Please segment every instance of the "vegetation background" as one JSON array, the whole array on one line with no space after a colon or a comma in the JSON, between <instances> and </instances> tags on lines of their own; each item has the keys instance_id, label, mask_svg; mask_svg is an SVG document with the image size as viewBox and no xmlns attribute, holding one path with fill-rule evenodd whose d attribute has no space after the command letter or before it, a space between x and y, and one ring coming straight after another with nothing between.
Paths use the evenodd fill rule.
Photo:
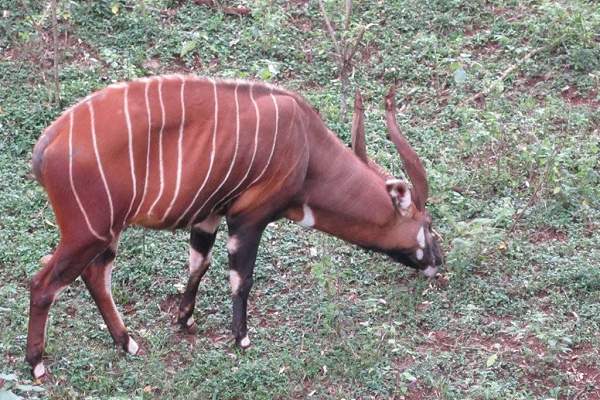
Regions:
<instances>
[{"instance_id":1,"label":"vegetation background","mask_svg":"<svg viewBox=\"0 0 600 400\"><path fill-rule=\"evenodd\" d=\"M399 80L399 101L406 106L398 121L428 168L431 190L430 209L443 240L447 266L436 283L428 281L378 255L365 252L333 238L281 221L267 228L260 251L249 320L254 347L243 353L233 348L229 332L230 304L223 236L218 239L213 265L201 285L196 316L200 331L195 335L182 334L171 324L186 277L187 234L130 229L123 237L113 283L114 298L145 355L132 358L115 349L95 305L79 280L66 290L51 310L46 363L52 375L42 386L32 383L24 360L29 280L39 267L38 260L55 246L59 238L45 194L30 173L30 152L41 131L71 103L112 82L169 72L267 80L305 95L340 138L349 143L349 116L340 112L342 87L339 67L319 3L305 0L207 1L134 0L58 1L56 53L52 30L52 2L39 0L0 1L0 398L142 398L495 399L600 399L600 110L600 5L594 0L426 0L356 1L346 30L342 1L324 1L340 43L352 43L363 32L347 75L348 89L361 88L365 97L369 155L397 175L402 174L399 159L385 135L382 100L389 85ZM247 6L252 15L225 14L223 6ZM60 102L55 102L54 58L59 60Z\"/></svg>"}]
</instances>

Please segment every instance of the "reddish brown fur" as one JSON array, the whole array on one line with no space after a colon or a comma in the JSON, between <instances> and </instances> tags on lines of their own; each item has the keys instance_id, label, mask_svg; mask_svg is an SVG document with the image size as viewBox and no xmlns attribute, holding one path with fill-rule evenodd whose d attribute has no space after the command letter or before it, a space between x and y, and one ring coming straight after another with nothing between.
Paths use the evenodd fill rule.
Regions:
<instances>
[{"instance_id":1,"label":"reddish brown fur","mask_svg":"<svg viewBox=\"0 0 600 400\"><path fill-rule=\"evenodd\" d=\"M48 128L34 149L33 170L38 180L44 185L55 213L61 236L59 247L32 281L27 359L33 367L40 365L48 310L58 291L82 274L116 342L128 351L135 347L114 307L105 282L110 276L109 264L114 256L120 232L130 224L160 229L192 226L215 214L226 215L231 236L239 238L241 245L230 254L230 263L240 280L240 294L234 293L234 332L237 342L246 345L246 305L256 250L262 230L267 223L282 216L298 221L303 218L303 206L308 205L314 213L316 228L358 245L387 252L413 251L419 247L415 237L429 217L411 205L410 212L400 215L386 190L385 175L367 159L363 148L362 161L328 130L317 113L298 95L258 83L210 80L192 77L169 76L141 80L111 86L90 96L68 110ZM198 243L209 243L200 255L208 258L214 237L209 236ZM194 304L181 304L187 319ZM161 129L162 133L163 184L161 189ZM216 133L215 154L211 167L213 137ZM190 292L194 294L201 276L195 282ZM96 140L99 162L95 154L93 136ZM257 112L260 118L260 127L256 130ZM259 139L254 157L256 131ZM239 138L235 139L239 116ZM162 88L162 108L158 88ZM215 115L215 89L218 108Z\"/></svg>"}]
</instances>

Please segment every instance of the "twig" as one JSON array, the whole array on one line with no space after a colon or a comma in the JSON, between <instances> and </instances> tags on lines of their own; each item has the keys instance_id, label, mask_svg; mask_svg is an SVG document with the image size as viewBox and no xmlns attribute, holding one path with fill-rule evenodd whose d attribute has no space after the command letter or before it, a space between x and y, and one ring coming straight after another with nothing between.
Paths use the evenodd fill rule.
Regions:
<instances>
[{"instance_id":1,"label":"twig","mask_svg":"<svg viewBox=\"0 0 600 400\"><path fill-rule=\"evenodd\" d=\"M319 0L319 4L330 36L334 45L336 52L336 56L340 57L340 62L342 59L342 51L336 36L335 31L332 26L329 18L325 9L324 4L322 0Z\"/></svg>"},{"instance_id":2,"label":"twig","mask_svg":"<svg viewBox=\"0 0 600 400\"><path fill-rule=\"evenodd\" d=\"M52 0L51 3L52 25L53 45L53 52L54 50L53 59L54 64L53 67L53 75L55 90L54 97L55 105L58 107L60 104L60 92L59 69L58 39L57 14L57 0Z\"/></svg>"},{"instance_id":3,"label":"twig","mask_svg":"<svg viewBox=\"0 0 600 400\"><path fill-rule=\"evenodd\" d=\"M334 48L334 54L338 67L338 75L341 84L340 111L343 120L347 121L347 100L349 84L349 76L352 70L352 60L357 51L365 32L371 25L362 26L358 32L353 43L349 38L345 40L343 34L338 38L335 30L327 13L323 0L319 0L320 7L327 29L329 35L332 41ZM352 0L345 0L344 32L349 32L352 12Z\"/></svg>"},{"instance_id":4,"label":"twig","mask_svg":"<svg viewBox=\"0 0 600 400\"><path fill-rule=\"evenodd\" d=\"M519 67L526 61L539 52L545 48L540 46L539 48L533 49L517 62L508 67L500 76L500 77L493 82L487 88L480 92L474 95L467 99L464 103L469 103L478 99L481 97L486 95L500 83L504 81L513 71Z\"/></svg>"},{"instance_id":5,"label":"twig","mask_svg":"<svg viewBox=\"0 0 600 400\"><path fill-rule=\"evenodd\" d=\"M524 214L533 204L539 192L540 192L546 181L550 170L554 162L554 159L556 155L556 150L553 155L549 158L544 172L537 184L527 203L523 209L513 217L513 222L507 232L506 237L510 236L514 231L518 223L521 219Z\"/></svg>"}]
</instances>

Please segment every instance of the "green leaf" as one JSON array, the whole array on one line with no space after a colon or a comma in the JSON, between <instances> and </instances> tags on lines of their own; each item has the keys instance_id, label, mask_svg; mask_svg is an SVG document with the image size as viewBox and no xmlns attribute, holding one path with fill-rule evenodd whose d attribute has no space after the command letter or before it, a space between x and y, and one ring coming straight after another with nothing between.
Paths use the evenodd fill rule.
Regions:
<instances>
[{"instance_id":1,"label":"green leaf","mask_svg":"<svg viewBox=\"0 0 600 400\"><path fill-rule=\"evenodd\" d=\"M22 399L21 397L16 395L12 392L10 391L6 391L0 390L0 400L17 400Z\"/></svg>"},{"instance_id":2,"label":"green leaf","mask_svg":"<svg viewBox=\"0 0 600 400\"><path fill-rule=\"evenodd\" d=\"M488 368L492 366L496 363L498 357L499 356L495 353L488 357L488 358L486 362L486 367L488 367Z\"/></svg>"},{"instance_id":3,"label":"green leaf","mask_svg":"<svg viewBox=\"0 0 600 400\"><path fill-rule=\"evenodd\" d=\"M467 75L465 70L461 67L458 67L454 72L454 76L453 74L454 80L457 84L464 84L467 80Z\"/></svg>"},{"instance_id":4,"label":"green leaf","mask_svg":"<svg viewBox=\"0 0 600 400\"><path fill-rule=\"evenodd\" d=\"M20 391L27 392L42 392L46 390L44 388L40 386L28 385L20 385L22 384L15 386L15 389Z\"/></svg>"},{"instance_id":5,"label":"green leaf","mask_svg":"<svg viewBox=\"0 0 600 400\"><path fill-rule=\"evenodd\" d=\"M6 381L16 381L17 379L17 375L12 373L10 374L0 374L0 379Z\"/></svg>"},{"instance_id":6,"label":"green leaf","mask_svg":"<svg viewBox=\"0 0 600 400\"><path fill-rule=\"evenodd\" d=\"M407 381L410 382L414 382L418 379L416 377L409 372L407 371L406 371L402 373L402 377Z\"/></svg>"},{"instance_id":7,"label":"green leaf","mask_svg":"<svg viewBox=\"0 0 600 400\"><path fill-rule=\"evenodd\" d=\"M187 41L182 44L180 52L180 58L182 58L186 55L194 50L197 46L197 42L195 41Z\"/></svg>"},{"instance_id":8,"label":"green leaf","mask_svg":"<svg viewBox=\"0 0 600 400\"><path fill-rule=\"evenodd\" d=\"M120 11L120 4L117 2L113 2L111 5L111 10L114 15L118 15Z\"/></svg>"}]
</instances>

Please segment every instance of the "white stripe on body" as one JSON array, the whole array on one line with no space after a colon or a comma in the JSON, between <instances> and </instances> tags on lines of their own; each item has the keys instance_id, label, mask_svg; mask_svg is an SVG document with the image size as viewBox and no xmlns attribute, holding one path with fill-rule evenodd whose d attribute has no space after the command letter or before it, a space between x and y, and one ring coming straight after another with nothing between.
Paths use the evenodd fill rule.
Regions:
<instances>
[{"instance_id":1,"label":"white stripe on body","mask_svg":"<svg viewBox=\"0 0 600 400\"><path fill-rule=\"evenodd\" d=\"M238 87L238 83L236 83L234 94L235 101L236 107L236 137L234 154L228 170L224 178L220 184L205 201L199 208L190 220L191 222L195 221L199 214L205 206L213 197L223 186L227 181L233 169L237 156L239 146L240 124L239 108Z\"/></svg>"},{"instance_id":2,"label":"white stripe on body","mask_svg":"<svg viewBox=\"0 0 600 400\"><path fill-rule=\"evenodd\" d=\"M269 157L265 166L262 171L257 178L252 181L248 187L252 186L255 183L260 180L266 171L272 159L274 152L278 134L279 114L278 105L276 100L271 91L270 96L273 100L275 111L275 128L273 142L271 151Z\"/></svg>"},{"instance_id":3,"label":"white stripe on body","mask_svg":"<svg viewBox=\"0 0 600 400\"><path fill-rule=\"evenodd\" d=\"M161 111L161 127L159 133L159 178L160 184L158 196L156 198L149 209L148 213L150 216L153 212L154 208L162 196L164 189L164 180L163 139L163 134L165 123L165 111L164 104L162 96L162 89L163 79L159 77L158 95Z\"/></svg>"},{"instance_id":4,"label":"white stripe on body","mask_svg":"<svg viewBox=\"0 0 600 400\"><path fill-rule=\"evenodd\" d=\"M96 137L95 124L95 116L92 101L90 100L87 104L89 109L91 122L91 129L92 139L96 160L101 178L104 186L108 201L110 213L110 229L111 237L114 238L115 236L113 229L114 221L114 211L111 193L107 182L102 164L99 153L98 148Z\"/></svg>"},{"instance_id":5,"label":"white stripe on body","mask_svg":"<svg viewBox=\"0 0 600 400\"><path fill-rule=\"evenodd\" d=\"M73 112L71 109L70 113L68 150L69 154L69 176L71 188L75 198L80 210L83 215L88 228L93 235L97 238L101 240L106 240L106 238L98 234L92 226L74 185L73 172L73 145L72 141L73 131Z\"/></svg>"},{"instance_id":6,"label":"white stripe on body","mask_svg":"<svg viewBox=\"0 0 600 400\"><path fill-rule=\"evenodd\" d=\"M150 166L150 160L151 138L151 112L149 104L149 87L151 82L150 78L145 81L145 103L147 119L148 122L147 139L146 168L144 184L143 194L136 211L133 216L135 218L138 214L145 200L147 193L147 189L149 176Z\"/></svg>"},{"instance_id":7,"label":"white stripe on body","mask_svg":"<svg viewBox=\"0 0 600 400\"><path fill-rule=\"evenodd\" d=\"M213 168L215 158L216 150L216 139L218 127L218 106L217 87L216 82L211 78L207 79L212 83L213 87L213 91L215 104L214 111L214 123L212 137L212 141L210 158L209 167L203 182L197 191L189 205L183 212L177 220L173 225L173 227L178 226L181 221L190 210L191 209L207 183ZM194 220L189 220L188 226L192 224Z\"/></svg>"},{"instance_id":8,"label":"white stripe on body","mask_svg":"<svg viewBox=\"0 0 600 400\"><path fill-rule=\"evenodd\" d=\"M129 158L132 183L132 198L127 212L123 221L123 227L126 224L133 207L135 200L137 196L137 184L133 151L133 136L131 120L129 110L129 101L128 97L129 91L129 85L126 85L124 93L124 113L126 120L128 135Z\"/></svg>"},{"instance_id":9,"label":"white stripe on body","mask_svg":"<svg viewBox=\"0 0 600 400\"><path fill-rule=\"evenodd\" d=\"M253 154L244 176L236 186L228 193L223 197L221 203L215 205L211 211L211 215L217 207L221 204L226 203L229 196L233 194L245 182L249 175L257 153L258 139L260 120L260 116L258 107L255 100L253 96L253 89L254 85L250 84L249 89L250 99L254 106L256 115L256 123L254 143L254 149Z\"/></svg>"},{"instance_id":10,"label":"white stripe on body","mask_svg":"<svg viewBox=\"0 0 600 400\"><path fill-rule=\"evenodd\" d=\"M168 216L171 211L177 199L180 190L182 170L183 144L185 117L184 91L185 85L185 81L182 77L178 77L181 79L180 102L182 111L181 112L180 124L179 133L178 143L177 164L177 172L175 189L173 197L166 211L161 220L163 223Z\"/></svg>"}]
</instances>

